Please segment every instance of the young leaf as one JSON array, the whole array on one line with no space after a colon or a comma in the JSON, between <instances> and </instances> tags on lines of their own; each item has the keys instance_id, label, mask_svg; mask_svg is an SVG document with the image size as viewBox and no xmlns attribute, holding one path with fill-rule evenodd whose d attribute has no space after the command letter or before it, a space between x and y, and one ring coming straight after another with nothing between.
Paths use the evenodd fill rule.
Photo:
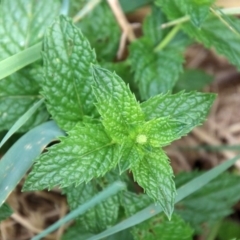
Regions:
<instances>
[{"instance_id":1,"label":"young leaf","mask_svg":"<svg viewBox=\"0 0 240 240\"><path fill-rule=\"evenodd\" d=\"M6 204L4 203L0 208L0 222L5 219L9 217L10 217L13 212L11 208Z\"/></svg>"},{"instance_id":2,"label":"young leaf","mask_svg":"<svg viewBox=\"0 0 240 240\"><path fill-rule=\"evenodd\" d=\"M124 143L125 140L129 138L129 134L136 128L136 126L144 122L144 115L141 109L139 104L134 96L121 78L114 73L112 73L108 70L93 66L93 74L95 81L95 86L93 90L97 100L96 106L100 114L103 119L102 121L104 126L106 130L113 140L120 143Z\"/></svg>"},{"instance_id":3,"label":"young leaf","mask_svg":"<svg viewBox=\"0 0 240 240\"><path fill-rule=\"evenodd\" d=\"M229 215L232 211L232 206L239 201L240 195L239 176L227 173L224 173L217 178L201 189L177 204L176 207L176 212L181 215L183 219L191 224L196 230L200 231L202 230L200 226L206 225L210 226L225 217ZM176 187L180 186L192 179L202 174L201 172L194 172L190 173L183 173L176 176Z\"/></svg>"},{"instance_id":4,"label":"young leaf","mask_svg":"<svg viewBox=\"0 0 240 240\"><path fill-rule=\"evenodd\" d=\"M0 61L27 48L41 41L43 35L46 27L52 22L54 18L59 12L60 5L58 0L49 1L45 0L41 1L26 0L19 0L13 1L3 0L1 3L0 30L1 47L0 50ZM39 100L39 88L38 83L35 79L29 68L26 68L0 81L0 131L9 129L33 104ZM46 120L48 116L46 110L42 108L41 110L37 111L24 127L19 130L22 132L27 131L28 129L37 125Z\"/></svg>"},{"instance_id":5,"label":"young leaf","mask_svg":"<svg viewBox=\"0 0 240 240\"><path fill-rule=\"evenodd\" d=\"M95 115L94 97L91 89L92 81L92 76L90 70L90 64L96 62L96 57L94 52L91 48L87 39L83 36L81 32L70 20L63 16L60 16L49 29L44 40L44 55L43 53L44 65L45 80L42 85L43 89L43 94L47 100L47 106L49 111L59 126L65 130L70 130L79 121L83 119L84 115Z\"/></svg>"},{"instance_id":6,"label":"young leaf","mask_svg":"<svg viewBox=\"0 0 240 240\"><path fill-rule=\"evenodd\" d=\"M116 223L118 217L119 205L118 195L113 195L115 196L110 197L93 208L89 209L84 215L77 218L77 221L82 227L85 232L97 233L104 230L108 227ZM63 190L67 196L68 203L72 211L79 206L88 201L99 192L102 187L97 182L104 182L104 179L91 180L88 184L82 184L78 186L71 186Z\"/></svg>"},{"instance_id":7,"label":"young leaf","mask_svg":"<svg viewBox=\"0 0 240 240\"><path fill-rule=\"evenodd\" d=\"M128 142L122 143L119 147L119 163L118 161L119 170L120 174L127 170L128 169L133 165L139 161L143 159L144 153L141 149L135 146L135 142L130 141L126 141Z\"/></svg>"},{"instance_id":8,"label":"young leaf","mask_svg":"<svg viewBox=\"0 0 240 240\"><path fill-rule=\"evenodd\" d=\"M151 145L149 146L156 147L162 146L161 147L168 145L173 141L179 138L184 134L185 129L187 125L183 122L180 122L172 119L168 117L164 117L160 118L153 119L144 124L143 126L141 131L140 129L141 135L137 135L140 136L146 136L146 142Z\"/></svg>"},{"instance_id":9,"label":"young leaf","mask_svg":"<svg viewBox=\"0 0 240 240\"><path fill-rule=\"evenodd\" d=\"M92 46L96 51L98 59L102 59L108 61L112 61L116 55L118 47L121 34L120 28L116 21L115 17L113 14L106 1L103 1L95 7L80 23L79 26L83 33L89 40Z\"/></svg>"},{"instance_id":10,"label":"young leaf","mask_svg":"<svg viewBox=\"0 0 240 240\"><path fill-rule=\"evenodd\" d=\"M169 162L168 158L164 152L160 149L149 149L148 155L146 154L145 158L131 167L132 173L133 171L134 178L138 183L153 200L159 203L165 213L170 220L173 210L176 193L175 186L173 179L173 172Z\"/></svg>"},{"instance_id":11,"label":"young leaf","mask_svg":"<svg viewBox=\"0 0 240 240\"><path fill-rule=\"evenodd\" d=\"M118 158L115 146L111 141L111 140L105 132L103 127L99 124L84 123L80 122L69 132L69 136L64 138L60 138L60 143L51 147L47 153L41 155L38 159L27 179L24 186L24 190L40 190L45 188L49 189L59 184L62 187L66 187L74 183L77 185L81 183L90 181L92 178L102 176L117 164Z\"/></svg>"},{"instance_id":12,"label":"young leaf","mask_svg":"<svg viewBox=\"0 0 240 240\"><path fill-rule=\"evenodd\" d=\"M205 119L208 113L209 109L213 102L216 96L215 94L210 94L194 92L184 93L186 92L180 92L176 94L162 94L149 99L141 104L141 106L145 114L148 119L153 119L155 118L168 116L178 121L185 123L186 128L184 134L185 134L191 130L196 126L201 124Z\"/></svg>"}]
</instances>

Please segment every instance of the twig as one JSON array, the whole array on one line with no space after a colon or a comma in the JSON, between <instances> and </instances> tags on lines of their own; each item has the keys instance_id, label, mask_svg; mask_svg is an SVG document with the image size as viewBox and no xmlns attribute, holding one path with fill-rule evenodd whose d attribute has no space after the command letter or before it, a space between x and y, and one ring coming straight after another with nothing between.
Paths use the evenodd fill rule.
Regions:
<instances>
[{"instance_id":1,"label":"twig","mask_svg":"<svg viewBox=\"0 0 240 240\"><path fill-rule=\"evenodd\" d=\"M123 12L120 5L119 4L118 0L108 0L108 3L112 10L116 18L118 23L130 42L134 41L136 38L136 37L132 28Z\"/></svg>"},{"instance_id":2,"label":"twig","mask_svg":"<svg viewBox=\"0 0 240 240\"><path fill-rule=\"evenodd\" d=\"M101 1L102 0L90 0L73 18L73 22L75 22L75 23L82 19L86 15L96 7Z\"/></svg>"}]
</instances>

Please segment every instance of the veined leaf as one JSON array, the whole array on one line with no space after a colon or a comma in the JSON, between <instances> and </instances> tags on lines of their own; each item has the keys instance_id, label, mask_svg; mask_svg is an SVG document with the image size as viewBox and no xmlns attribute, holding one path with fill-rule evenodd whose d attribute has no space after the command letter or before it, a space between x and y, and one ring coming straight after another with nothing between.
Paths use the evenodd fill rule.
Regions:
<instances>
[{"instance_id":1,"label":"veined leaf","mask_svg":"<svg viewBox=\"0 0 240 240\"><path fill-rule=\"evenodd\" d=\"M9 217L10 217L13 212L11 208L6 204L4 203L0 208L0 222L5 219Z\"/></svg>"},{"instance_id":2,"label":"veined leaf","mask_svg":"<svg viewBox=\"0 0 240 240\"><path fill-rule=\"evenodd\" d=\"M157 236L162 240L183 240L192 239L193 230L179 216L174 213L170 222L164 214L160 214L132 228L132 232L134 239L139 240L155 240ZM123 192L121 195L121 203L123 206L127 217L129 217L151 204L151 200L146 194L137 195L133 193L129 192Z\"/></svg>"},{"instance_id":3,"label":"veined leaf","mask_svg":"<svg viewBox=\"0 0 240 240\"><path fill-rule=\"evenodd\" d=\"M135 72L135 81L138 83L141 97L143 99L147 99L152 96L171 90L175 84L182 69L182 64L184 60L183 55L183 51L178 48L174 48L164 49L158 52L153 52L154 46L150 45L147 39L143 38L131 44L130 49L130 56L132 64L133 69Z\"/></svg>"},{"instance_id":4,"label":"veined leaf","mask_svg":"<svg viewBox=\"0 0 240 240\"><path fill-rule=\"evenodd\" d=\"M146 143L153 147L161 147L165 146L169 144L173 141L181 137L184 133L184 131L186 127L186 123L177 121L172 119L168 117L164 117L160 118L152 119L142 126L142 131L140 130L141 135L137 135L140 136L146 136Z\"/></svg>"},{"instance_id":5,"label":"veined leaf","mask_svg":"<svg viewBox=\"0 0 240 240\"><path fill-rule=\"evenodd\" d=\"M103 127L99 124L84 123L80 122L69 132L69 136L64 138L60 138L60 143L51 147L47 153L41 155L36 161L37 161L27 179L24 186L24 190L40 190L46 188L51 188L57 185L63 187L67 187L74 183L77 185L83 182L88 182L93 178L102 176L117 164L118 158L117 154L115 155L116 150L115 146L111 141L111 140L105 132Z\"/></svg>"},{"instance_id":6,"label":"veined leaf","mask_svg":"<svg viewBox=\"0 0 240 240\"><path fill-rule=\"evenodd\" d=\"M156 46L159 42L163 40L164 37L168 34L170 30L168 28L164 29L160 29L158 28L162 25L160 24L167 22L167 18L165 14L162 12L160 8L155 6L156 5L152 5L151 12L144 20L143 27L143 33L146 38L150 41L152 46Z\"/></svg>"},{"instance_id":7,"label":"veined leaf","mask_svg":"<svg viewBox=\"0 0 240 240\"><path fill-rule=\"evenodd\" d=\"M214 76L208 74L203 71L196 69L185 69L184 73L180 75L180 76L173 90L175 93L183 90L188 92L189 91L194 91L198 90L199 91L203 90L203 88L213 82L214 78Z\"/></svg>"},{"instance_id":8,"label":"veined leaf","mask_svg":"<svg viewBox=\"0 0 240 240\"><path fill-rule=\"evenodd\" d=\"M199 0L182 0L183 4L186 4L186 14L189 15L192 22L195 26L196 27L201 27L201 24L204 22L208 15L209 14L211 5L216 1L214 0L203 0L205 1ZM181 3L181 0L180 1Z\"/></svg>"},{"instance_id":9,"label":"veined leaf","mask_svg":"<svg viewBox=\"0 0 240 240\"><path fill-rule=\"evenodd\" d=\"M161 206L166 215L170 218L172 214L173 210L176 193L175 186L173 179L173 172L169 162L168 158L162 149L149 149L149 151L145 158L131 167L132 173L133 171L134 178L138 183L151 198Z\"/></svg>"},{"instance_id":10,"label":"veined leaf","mask_svg":"<svg viewBox=\"0 0 240 240\"><path fill-rule=\"evenodd\" d=\"M206 223L209 227L213 224L232 213L232 206L238 202L240 198L240 190L239 181L240 177L233 174L225 173L217 178L201 189L177 204L175 211L182 216L183 219L188 222L198 231L202 231L201 226L206 226ZM182 185L194 178L201 175L201 172L190 172L188 173L182 173L176 176L176 185L177 187Z\"/></svg>"},{"instance_id":11,"label":"veined leaf","mask_svg":"<svg viewBox=\"0 0 240 240\"><path fill-rule=\"evenodd\" d=\"M77 218L77 221L82 227L85 232L97 233L104 230L108 227L116 223L118 215L119 208L119 204L118 195L113 195L115 196L110 197L93 208L88 210L84 215ZM71 186L63 190L67 196L68 203L72 211L76 208L89 200L98 193L101 188L97 181L104 181L104 179L96 179L98 180L93 180L86 184L84 183L78 186Z\"/></svg>"},{"instance_id":12,"label":"veined leaf","mask_svg":"<svg viewBox=\"0 0 240 240\"><path fill-rule=\"evenodd\" d=\"M103 1L95 7L79 24L80 28L84 34L89 40L92 46L96 51L98 59L102 59L108 61L112 61L116 55L118 47L121 34L121 31L116 19L106 1Z\"/></svg>"},{"instance_id":13,"label":"veined leaf","mask_svg":"<svg viewBox=\"0 0 240 240\"><path fill-rule=\"evenodd\" d=\"M132 232L135 240L156 240L156 237L162 240L192 240L193 238L193 229L179 216L175 214L172 215L171 222L164 214L160 214L144 223L141 224L136 227L134 227Z\"/></svg>"},{"instance_id":14,"label":"veined leaf","mask_svg":"<svg viewBox=\"0 0 240 240\"><path fill-rule=\"evenodd\" d=\"M105 126L106 130L113 140L117 142L122 143L129 138L129 134L133 131L134 135L134 128L139 124L144 123L144 116L139 104L136 100L135 96L131 92L129 88L120 77L115 74L105 69L93 66L93 75L96 83L93 89L97 100L97 108L100 114L103 119L103 125ZM133 138L136 136L132 136Z\"/></svg>"},{"instance_id":15,"label":"veined leaf","mask_svg":"<svg viewBox=\"0 0 240 240\"><path fill-rule=\"evenodd\" d=\"M152 119L155 118L168 116L183 123L187 124L184 133L185 134L191 130L196 126L201 124L205 119L208 113L209 109L213 102L216 96L215 94L210 94L194 92L184 93L186 92L180 92L176 94L162 94L149 99L141 104L143 110L148 119Z\"/></svg>"},{"instance_id":16,"label":"veined leaf","mask_svg":"<svg viewBox=\"0 0 240 240\"><path fill-rule=\"evenodd\" d=\"M42 86L43 88L43 94L47 100L47 108L59 126L65 130L70 130L79 121L83 119L84 115L95 115L95 107L93 103L94 96L91 89L92 81L92 76L90 70L90 64L96 62L95 52L91 49L88 40L83 36L81 32L70 20L63 16L60 16L54 23L47 33L44 40L44 52L43 56L44 60L44 66L45 80Z\"/></svg>"},{"instance_id":17,"label":"veined leaf","mask_svg":"<svg viewBox=\"0 0 240 240\"><path fill-rule=\"evenodd\" d=\"M133 165L142 160L144 155L144 151L141 149L135 146L136 144L137 143L130 141L125 142L127 143L122 143L119 147L119 164L118 162L119 170L120 174L127 170L128 169Z\"/></svg>"},{"instance_id":18,"label":"veined leaf","mask_svg":"<svg viewBox=\"0 0 240 240\"><path fill-rule=\"evenodd\" d=\"M177 80L179 75L182 70L182 64L184 60L183 54L185 46L190 42L185 35L180 32L165 48L160 51L154 51L155 47L166 37L170 30L168 29L159 29L159 26L166 21L166 17L158 7L152 7L152 14L146 18L143 25L144 37L134 42L130 46L130 57L133 69L135 73L135 80L139 87L141 98L146 99L157 94L169 91L171 91Z\"/></svg>"},{"instance_id":19,"label":"veined leaf","mask_svg":"<svg viewBox=\"0 0 240 240\"><path fill-rule=\"evenodd\" d=\"M239 43L240 39L240 34L235 33L228 27L221 22L217 17L210 14L206 20L202 24L200 29L190 22L182 24L182 28L188 35L204 45L206 48L214 47L218 53L224 55L232 64L236 65L239 70L240 68L240 57L239 59L240 51ZM186 12L186 8L185 3L187 1L171 0L156 0L156 3L161 6L161 8L165 13L169 19L173 20L184 16ZM240 25L240 20L235 17L229 17L230 23L230 27L233 23L234 27ZM212 3L212 0L202 1L203 2L207 2L207 4Z\"/></svg>"},{"instance_id":20,"label":"veined leaf","mask_svg":"<svg viewBox=\"0 0 240 240\"><path fill-rule=\"evenodd\" d=\"M1 41L0 60L6 59L6 58L23 50L28 47L33 45L41 41L43 35L46 27L52 22L54 18L59 12L60 6L59 1L55 0L50 2L46 0L41 1L27 0L19 0L13 1L3 0L1 2L0 25L0 37ZM32 105L39 100L39 86L29 68L26 68L0 81L0 130L8 130L30 107ZM45 109L43 108L36 112L33 116L20 131L23 132L39 124L47 119L48 115Z\"/></svg>"},{"instance_id":21,"label":"veined leaf","mask_svg":"<svg viewBox=\"0 0 240 240\"><path fill-rule=\"evenodd\" d=\"M145 194L138 194L128 191L124 191L126 192L122 192L120 196L120 202L124 209L125 213L126 216L129 217L146 207L150 205L153 202L152 199Z\"/></svg>"}]
</instances>

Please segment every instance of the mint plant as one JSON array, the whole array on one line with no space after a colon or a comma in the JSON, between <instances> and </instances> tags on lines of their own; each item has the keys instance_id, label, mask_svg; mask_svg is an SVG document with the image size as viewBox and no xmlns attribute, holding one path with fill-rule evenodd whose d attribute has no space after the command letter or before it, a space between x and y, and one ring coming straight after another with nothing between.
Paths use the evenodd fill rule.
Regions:
<instances>
[{"instance_id":1,"label":"mint plant","mask_svg":"<svg viewBox=\"0 0 240 240\"><path fill-rule=\"evenodd\" d=\"M59 186L67 198L70 209L74 211L112 183L119 180L127 183L128 189L112 196L77 218L74 226L70 227L63 239L73 239L77 231L81 235L81 239L94 238L94 235L109 228L124 218L132 216L152 203L156 203L164 212L133 228L130 233L124 230L123 235L116 235L115 239L120 239L127 235L129 239L154 239L161 235L163 239L192 239L194 232L202 232L197 226L209 220L210 224L230 214L230 207L239 200L240 196L234 193L239 179L231 174L226 175L177 204L175 182L178 187L187 181L199 175L198 173L184 174L182 180L180 175L174 182L174 175L169 159L164 150L166 146L186 135L195 127L203 123L216 96L215 94L192 91L190 87L186 91L176 84L184 72L187 76L188 70L184 70L184 52L187 46L196 40L208 47L214 46L219 53L225 55L231 63L240 66L239 49L238 19L223 15L220 10L213 5L213 0L199 1L166 1L156 0L151 13L143 22L143 36L130 43L127 59L121 62L113 63L118 46L121 32L114 15L105 1L100 3L79 23L74 24L70 17L59 15L60 9L59 1L52 1L47 10L46 1L36 4L31 0L27 6L23 0L2 2L0 35L4 44L0 54L2 60L22 50L42 41L42 62L38 61L22 69L0 81L1 110L0 129L7 130L26 112L31 105L41 99L45 101L45 105L38 109L18 132L25 132L50 118L60 127L58 141L35 159L35 163L25 182L23 190L30 191L48 189ZM9 33L9 24L14 20L9 12L15 17L21 16L21 21L16 26L16 31ZM205 210L207 203L210 207L206 214L209 219L199 213L199 218L193 219L196 212ZM227 184L224 189L230 196L216 190L221 183ZM136 184L142 188L144 193L137 194L134 188ZM192 207L200 198L203 203L198 209ZM168 21L172 28L159 29ZM0 212L10 214L4 204ZM218 198L213 200L206 194L210 192ZM227 205L223 207L224 197L228 198ZM222 36L222 31L227 32L227 37ZM26 166L31 167L31 158ZM1 188L10 187L8 183ZM134 182L128 175L132 174ZM83 0L80 5L84 8ZM216 204L217 199L221 200Z\"/></svg>"},{"instance_id":2,"label":"mint plant","mask_svg":"<svg viewBox=\"0 0 240 240\"><path fill-rule=\"evenodd\" d=\"M36 190L53 187L60 184L62 188L74 183L78 184L89 181L93 178L103 176L110 170L118 165L120 173L130 169L133 173L135 179L154 200L160 204L170 219L173 209L175 196L175 187L172 179L173 173L167 156L161 148L184 135L201 122L201 117L198 121L188 116L187 122L177 116L185 114L184 110L190 112L191 108L187 107L183 110L179 107L180 114L175 115L173 110L169 109L166 115L160 109L163 102L168 100L171 95L160 95L145 102L140 105L130 90L119 76L107 70L93 65L96 61L96 57L87 40L75 26L66 17L60 17L59 21L55 22L48 32L44 40L44 62L45 80L43 86L43 94L47 100L47 106L54 119L63 129L68 131L68 137L62 138L60 143L50 148L49 152L40 156L25 185L25 190ZM205 117L216 95L200 93L199 97L202 108L201 116ZM179 105L179 100L194 102L197 96L182 93L174 96ZM84 116L90 116L97 110L101 117L100 122L89 122L88 118L84 120ZM94 102L97 108L93 110ZM152 114L147 114L150 108ZM82 52L81 56L76 54ZM48 170L51 165L51 171Z\"/></svg>"}]
</instances>

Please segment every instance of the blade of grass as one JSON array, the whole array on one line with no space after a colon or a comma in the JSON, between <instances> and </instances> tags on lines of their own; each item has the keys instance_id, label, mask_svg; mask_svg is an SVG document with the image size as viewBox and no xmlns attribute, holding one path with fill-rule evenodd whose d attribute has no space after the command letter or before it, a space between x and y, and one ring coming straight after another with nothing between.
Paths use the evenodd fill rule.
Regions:
<instances>
[{"instance_id":1,"label":"blade of grass","mask_svg":"<svg viewBox=\"0 0 240 240\"><path fill-rule=\"evenodd\" d=\"M240 159L240 155L237 156L227 161L226 161L198 177L190 181L181 187L177 190L177 196L175 202L176 203L182 200L191 194L195 192L203 187L208 183L226 170L233 165L236 161ZM104 231L103 232L92 237L88 238L88 240L98 240L104 238L121 231L136 225L154 216L162 211L161 207L154 204L151 204L151 205L135 214L129 218Z\"/></svg>"},{"instance_id":2,"label":"blade of grass","mask_svg":"<svg viewBox=\"0 0 240 240\"><path fill-rule=\"evenodd\" d=\"M0 62L0 80L12 74L22 68L36 61L41 58L41 53L40 55L42 43L38 43L34 45L12 56L5 59Z\"/></svg>"},{"instance_id":3,"label":"blade of grass","mask_svg":"<svg viewBox=\"0 0 240 240\"><path fill-rule=\"evenodd\" d=\"M62 0L62 4L60 12L60 14L67 16L68 16L69 12L69 8L70 4L69 0Z\"/></svg>"},{"instance_id":4,"label":"blade of grass","mask_svg":"<svg viewBox=\"0 0 240 240\"><path fill-rule=\"evenodd\" d=\"M88 210L111 196L126 188L126 184L124 182L118 181L119 182L115 182L102 191L87 202L82 205L81 205L76 209L68 214L63 218L59 220L48 228L36 236L31 239L32 240L38 240L46 236L64 224L77 217L78 216L83 214Z\"/></svg>"},{"instance_id":5,"label":"blade of grass","mask_svg":"<svg viewBox=\"0 0 240 240\"><path fill-rule=\"evenodd\" d=\"M0 149L9 138L22 126L26 123L26 122L35 112L41 105L44 101L44 98L35 103L25 114L24 114L19 118L7 133L4 137L0 143Z\"/></svg>"},{"instance_id":6,"label":"blade of grass","mask_svg":"<svg viewBox=\"0 0 240 240\"><path fill-rule=\"evenodd\" d=\"M2 158L0 162L0 206L1 206L18 183L30 168L33 164L34 160L43 150L47 145L58 137L66 134L58 127L54 121L50 121L42 124L33 129L28 132L17 141Z\"/></svg>"}]
</instances>

